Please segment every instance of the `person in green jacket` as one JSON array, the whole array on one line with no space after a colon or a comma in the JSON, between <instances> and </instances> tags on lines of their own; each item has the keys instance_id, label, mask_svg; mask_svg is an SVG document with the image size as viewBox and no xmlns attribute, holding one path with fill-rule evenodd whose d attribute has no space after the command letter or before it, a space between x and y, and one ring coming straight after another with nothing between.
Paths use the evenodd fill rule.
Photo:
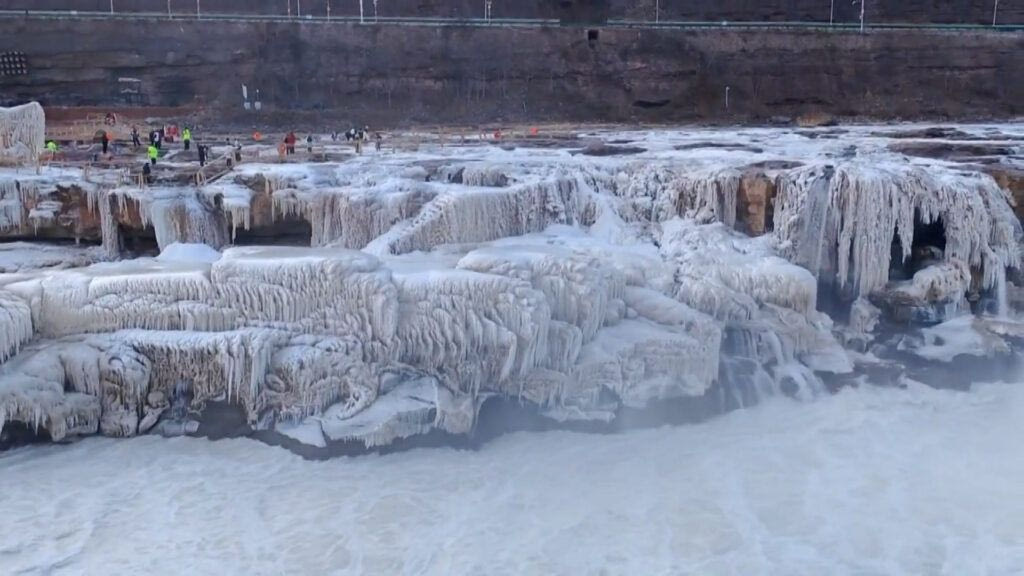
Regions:
<instances>
[{"instance_id":1,"label":"person in green jacket","mask_svg":"<svg viewBox=\"0 0 1024 576\"><path fill-rule=\"evenodd\" d=\"M152 165L156 165L159 151L153 144L148 147L148 156Z\"/></svg>"},{"instance_id":2,"label":"person in green jacket","mask_svg":"<svg viewBox=\"0 0 1024 576\"><path fill-rule=\"evenodd\" d=\"M190 145L192 137L190 129L186 127L182 133L182 137L184 144L184 150L190 150Z\"/></svg>"},{"instance_id":3,"label":"person in green jacket","mask_svg":"<svg viewBox=\"0 0 1024 576\"><path fill-rule=\"evenodd\" d=\"M58 146L55 141L51 140L46 143L46 148L51 154L55 154L58 150Z\"/></svg>"}]
</instances>

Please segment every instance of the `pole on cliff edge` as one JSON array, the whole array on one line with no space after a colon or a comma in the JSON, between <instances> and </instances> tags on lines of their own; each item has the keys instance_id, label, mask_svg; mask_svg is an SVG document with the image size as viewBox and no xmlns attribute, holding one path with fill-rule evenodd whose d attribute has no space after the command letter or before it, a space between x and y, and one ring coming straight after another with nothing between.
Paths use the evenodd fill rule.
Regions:
<instances>
[{"instance_id":1,"label":"pole on cliff edge","mask_svg":"<svg viewBox=\"0 0 1024 576\"><path fill-rule=\"evenodd\" d=\"M999 0L995 0L994 4L992 25L995 26L997 25L997 20L998 10Z\"/></svg>"}]
</instances>

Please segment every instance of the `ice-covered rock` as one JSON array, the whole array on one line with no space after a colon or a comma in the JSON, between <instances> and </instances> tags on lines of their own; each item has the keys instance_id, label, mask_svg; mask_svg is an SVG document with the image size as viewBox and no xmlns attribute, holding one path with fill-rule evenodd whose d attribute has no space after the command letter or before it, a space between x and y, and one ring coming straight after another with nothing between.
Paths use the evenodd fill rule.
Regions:
<instances>
[{"instance_id":1,"label":"ice-covered rock","mask_svg":"<svg viewBox=\"0 0 1024 576\"><path fill-rule=\"evenodd\" d=\"M893 239L897 239L904 260L911 256L916 222L927 224L941 222L946 238L944 257L947 261L958 260L982 271L982 286L992 288L1006 267L1019 267L1021 227L1013 212L1008 195L987 175L933 166L926 168L907 163L851 161L834 165L819 165L796 169L780 176L775 217L775 231L782 254L795 263L805 266L816 274L834 278L840 287L849 283L856 294L867 294L885 285L888 280Z\"/></svg>"},{"instance_id":2,"label":"ice-covered rock","mask_svg":"<svg viewBox=\"0 0 1024 576\"><path fill-rule=\"evenodd\" d=\"M718 394L783 393L805 398L823 390L820 373L849 374L856 356L838 342L864 352L886 302L963 311L965 293L1006 285L1006 269L1019 265L1021 232L1006 195L990 177L934 160L906 160L874 137L852 133L857 146L770 133L780 148L720 145L712 135L659 132L631 134L641 146L630 156L585 156L558 149L435 148L311 165L242 163L231 175L210 184L143 188L126 184L123 174L42 169L38 175L0 173L0 228L15 232L74 226L68 207L84 211L92 241L104 243L87 258L49 254L0 251L0 422L23 422L58 439L77 434L187 433L206 403L225 401L240 406L250 427L269 428L316 446L353 441L372 447L436 429L455 434L472 431L483 400L496 395L526 403L556 420L614 419L621 407L643 408L658 400ZM818 283L842 285L853 304L845 328L818 310ZM130 249L150 254L155 243L159 257L85 265ZM936 333L919 346L925 355L942 353L946 336ZM281 234L307 246L245 246ZM60 192L67 179L82 181L74 193ZM890 262L894 237L900 261Z\"/></svg>"}]
</instances>

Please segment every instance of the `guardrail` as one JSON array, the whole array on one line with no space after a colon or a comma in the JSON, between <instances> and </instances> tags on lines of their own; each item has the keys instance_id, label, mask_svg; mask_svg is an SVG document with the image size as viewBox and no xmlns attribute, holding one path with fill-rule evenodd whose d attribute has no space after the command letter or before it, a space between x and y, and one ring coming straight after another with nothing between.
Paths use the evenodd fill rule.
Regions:
<instances>
[{"instance_id":1,"label":"guardrail","mask_svg":"<svg viewBox=\"0 0 1024 576\"><path fill-rule=\"evenodd\" d=\"M641 29L802 29L848 31L875 30L915 30L1013 32L1024 31L1024 24L995 24L875 23L866 22L862 25L858 22L831 23L823 21L787 21L773 22L751 21L673 21L609 20L601 24L565 23L555 19L409 17L303 16L203 13L199 14L177 13L172 15L162 12L114 12L18 10L0 10L0 18L25 18L103 20L158 20L337 24L461 27L528 27L620 28Z\"/></svg>"}]
</instances>

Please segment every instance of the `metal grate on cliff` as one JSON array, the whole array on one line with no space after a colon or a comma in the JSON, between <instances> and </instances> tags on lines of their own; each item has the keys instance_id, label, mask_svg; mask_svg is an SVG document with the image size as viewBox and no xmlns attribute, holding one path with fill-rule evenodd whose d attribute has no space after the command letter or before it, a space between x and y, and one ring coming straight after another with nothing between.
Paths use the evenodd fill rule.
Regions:
<instances>
[{"instance_id":1,"label":"metal grate on cliff","mask_svg":"<svg viewBox=\"0 0 1024 576\"><path fill-rule=\"evenodd\" d=\"M12 51L0 53L0 76L15 76L26 75L28 72L27 60L25 54L21 52Z\"/></svg>"}]
</instances>

